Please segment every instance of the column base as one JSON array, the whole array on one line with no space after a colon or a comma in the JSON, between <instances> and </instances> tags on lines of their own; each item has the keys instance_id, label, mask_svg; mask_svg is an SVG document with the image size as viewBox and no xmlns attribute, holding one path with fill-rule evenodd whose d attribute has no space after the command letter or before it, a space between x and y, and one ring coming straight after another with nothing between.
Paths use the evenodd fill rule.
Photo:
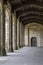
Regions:
<instances>
[{"instance_id":1,"label":"column base","mask_svg":"<svg viewBox=\"0 0 43 65\"><path fill-rule=\"evenodd\" d=\"M6 56L6 50L4 48L2 51L3 56Z\"/></svg>"},{"instance_id":2,"label":"column base","mask_svg":"<svg viewBox=\"0 0 43 65\"><path fill-rule=\"evenodd\" d=\"M18 50L18 47L16 47L16 50Z\"/></svg>"},{"instance_id":3,"label":"column base","mask_svg":"<svg viewBox=\"0 0 43 65\"><path fill-rule=\"evenodd\" d=\"M9 52L14 52L13 49L9 49Z\"/></svg>"},{"instance_id":4,"label":"column base","mask_svg":"<svg viewBox=\"0 0 43 65\"><path fill-rule=\"evenodd\" d=\"M6 56L6 52L4 48L0 53L0 56Z\"/></svg>"},{"instance_id":5,"label":"column base","mask_svg":"<svg viewBox=\"0 0 43 65\"><path fill-rule=\"evenodd\" d=\"M20 47L17 47L18 50Z\"/></svg>"}]
</instances>

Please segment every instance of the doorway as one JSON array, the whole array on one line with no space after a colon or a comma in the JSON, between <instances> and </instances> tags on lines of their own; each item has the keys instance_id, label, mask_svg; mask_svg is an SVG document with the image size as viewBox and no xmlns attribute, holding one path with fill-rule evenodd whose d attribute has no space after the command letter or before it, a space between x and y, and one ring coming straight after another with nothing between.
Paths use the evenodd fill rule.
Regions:
<instances>
[{"instance_id":1,"label":"doorway","mask_svg":"<svg viewBox=\"0 0 43 65\"><path fill-rule=\"evenodd\" d=\"M37 38L36 37L32 37L31 40L31 47L37 47Z\"/></svg>"}]
</instances>

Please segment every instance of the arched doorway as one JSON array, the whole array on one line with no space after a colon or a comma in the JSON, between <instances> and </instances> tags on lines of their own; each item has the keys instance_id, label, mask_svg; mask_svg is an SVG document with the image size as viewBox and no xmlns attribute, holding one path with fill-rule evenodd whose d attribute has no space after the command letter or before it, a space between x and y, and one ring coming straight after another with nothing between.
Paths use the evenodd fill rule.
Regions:
<instances>
[{"instance_id":1,"label":"arched doorway","mask_svg":"<svg viewBox=\"0 0 43 65\"><path fill-rule=\"evenodd\" d=\"M36 37L32 37L31 40L31 46L33 47L37 47L37 38Z\"/></svg>"}]
</instances>

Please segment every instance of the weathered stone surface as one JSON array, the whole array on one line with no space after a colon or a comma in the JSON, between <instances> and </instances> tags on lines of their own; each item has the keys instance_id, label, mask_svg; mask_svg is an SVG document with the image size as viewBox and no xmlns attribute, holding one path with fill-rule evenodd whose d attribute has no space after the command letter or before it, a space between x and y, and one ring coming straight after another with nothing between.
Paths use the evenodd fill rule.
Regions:
<instances>
[{"instance_id":1,"label":"weathered stone surface","mask_svg":"<svg viewBox=\"0 0 43 65\"><path fill-rule=\"evenodd\" d=\"M3 0L2 1L0 0L0 8L1 6L0 11L0 56L2 56L6 55L5 46L5 16L4 7Z\"/></svg>"},{"instance_id":2,"label":"weathered stone surface","mask_svg":"<svg viewBox=\"0 0 43 65\"><path fill-rule=\"evenodd\" d=\"M26 31L25 36L25 41L24 39L26 46L29 42L29 47L31 47L31 39L32 37L36 37L37 41L37 47L43 47L43 25L36 23L29 23L31 24L27 24L25 27L25 33ZM28 29L27 33L26 30L26 29ZM29 30L29 34L28 32Z\"/></svg>"},{"instance_id":3,"label":"weathered stone surface","mask_svg":"<svg viewBox=\"0 0 43 65\"><path fill-rule=\"evenodd\" d=\"M17 47L19 50L20 46L20 26L19 17L17 20Z\"/></svg>"},{"instance_id":4,"label":"weathered stone surface","mask_svg":"<svg viewBox=\"0 0 43 65\"><path fill-rule=\"evenodd\" d=\"M13 22L12 20L13 26L13 48L14 50L17 49L17 24L16 13L14 11L13 18Z\"/></svg>"},{"instance_id":5,"label":"weathered stone surface","mask_svg":"<svg viewBox=\"0 0 43 65\"><path fill-rule=\"evenodd\" d=\"M23 47L24 45L24 27L22 23L20 21L20 47Z\"/></svg>"}]
</instances>

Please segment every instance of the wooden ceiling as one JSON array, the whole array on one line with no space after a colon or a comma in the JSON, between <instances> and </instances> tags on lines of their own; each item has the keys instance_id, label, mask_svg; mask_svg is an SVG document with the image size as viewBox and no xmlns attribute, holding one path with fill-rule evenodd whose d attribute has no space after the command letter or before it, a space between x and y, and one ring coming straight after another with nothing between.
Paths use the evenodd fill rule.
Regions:
<instances>
[{"instance_id":1,"label":"wooden ceiling","mask_svg":"<svg viewBox=\"0 0 43 65\"><path fill-rule=\"evenodd\" d=\"M43 0L4 0L5 3L7 3L7 1L11 4L12 10L13 13L15 10L17 17L19 17L20 21L25 25L32 22L36 22L42 24L43 24Z\"/></svg>"}]
</instances>

